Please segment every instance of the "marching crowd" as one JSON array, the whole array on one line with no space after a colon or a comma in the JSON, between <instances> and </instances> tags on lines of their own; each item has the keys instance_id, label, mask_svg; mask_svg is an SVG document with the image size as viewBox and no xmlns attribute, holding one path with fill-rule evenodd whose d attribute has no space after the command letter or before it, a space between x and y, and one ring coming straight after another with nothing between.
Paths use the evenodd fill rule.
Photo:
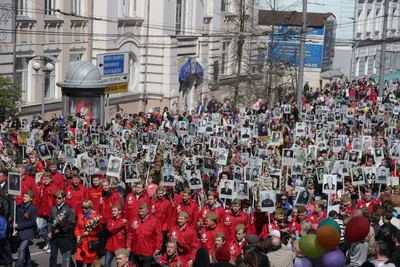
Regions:
<instances>
[{"instance_id":1,"label":"marching crowd","mask_svg":"<svg viewBox=\"0 0 400 267\"><path fill-rule=\"evenodd\" d=\"M197 110L178 112L151 110L147 113L127 114L121 110L105 127L85 114L75 114L66 118L54 114L48 122L37 116L31 121L10 118L3 122L0 145L0 259L3 266L13 266L12 253L18 251L16 267L31 266L30 243L36 238L44 239L44 252L49 254L49 267L56 267L59 251L63 266L111 266L114 258L118 267L179 266L274 266L278 267L345 266L400 266L400 194L398 160L395 150L400 139L398 119L400 106L397 101L398 81L388 84L382 98L378 97L376 82L366 78L356 81L335 82L315 91L306 84L301 109L292 101L292 95L283 95L280 103L270 106L262 97L249 109L234 109L227 98L222 104L214 98L204 100ZM339 230L331 235L335 238L323 238L323 225L328 222ZM337 238L337 242L327 245L325 241ZM311 238L317 238L319 245L314 241L306 243Z\"/></svg>"}]
</instances>

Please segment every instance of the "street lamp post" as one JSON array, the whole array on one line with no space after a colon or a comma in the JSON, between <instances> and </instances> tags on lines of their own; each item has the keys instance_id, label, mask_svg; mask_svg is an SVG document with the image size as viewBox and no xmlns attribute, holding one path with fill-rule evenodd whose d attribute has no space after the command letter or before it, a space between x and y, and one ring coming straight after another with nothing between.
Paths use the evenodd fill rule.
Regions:
<instances>
[{"instance_id":1,"label":"street lamp post","mask_svg":"<svg viewBox=\"0 0 400 267\"><path fill-rule=\"evenodd\" d=\"M53 64L49 62L45 65L43 66L43 70L42 68L42 64L36 61L32 64L32 68L36 71L36 76L40 76L41 75L37 74L40 69L42 69L43 73L42 89L41 102L41 114L42 120L44 120L45 108L45 84L46 76L50 77L50 73L54 70L54 66Z\"/></svg>"}]
</instances>

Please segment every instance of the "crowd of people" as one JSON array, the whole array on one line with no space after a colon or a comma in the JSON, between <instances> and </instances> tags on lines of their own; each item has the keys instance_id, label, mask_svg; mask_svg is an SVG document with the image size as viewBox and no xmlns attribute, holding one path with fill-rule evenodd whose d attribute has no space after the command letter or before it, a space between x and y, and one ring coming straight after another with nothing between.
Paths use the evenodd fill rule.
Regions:
<instances>
[{"instance_id":1,"label":"crowd of people","mask_svg":"<svg viewBox=\"0 0 400 267\"><path fill-rule=\"evenodd\" d=\"M118 267L181 266L251 266L301 267L322 266L400 266L400 194L398 161L400 157L399 106L397 101L398 81L386 86L383 97L378 97L376 82L365 78L357 81L334 82L321 90L315 90L305 85L301 108L287 95L279 102L272 105L261 98L250 108L234 109L229 99L219 102L214 97L204 100L197 110L180 112L167 109L128 114L121 109L109 123L102 125L94 118L78 113L65 118L56 114L46 122L36 115L32 120L11 118L2 123L0 146L0 259L5 266L13 266L12 252L18 252L17 267L32 266L30 251L31 241L40 238L44 240L43 252L49 254L49 267L55 267L60 251L63 266L112 266L114 258ZM308 236L318 234L319 227L330 218L337 223L340 241L332 247L338 251L336 257L345 259L344 263L326 260L329 250L317 254L303 245ZM359 216L368 219L369 233L354 243L348 223Z\"/></svg>"}]
</instances>

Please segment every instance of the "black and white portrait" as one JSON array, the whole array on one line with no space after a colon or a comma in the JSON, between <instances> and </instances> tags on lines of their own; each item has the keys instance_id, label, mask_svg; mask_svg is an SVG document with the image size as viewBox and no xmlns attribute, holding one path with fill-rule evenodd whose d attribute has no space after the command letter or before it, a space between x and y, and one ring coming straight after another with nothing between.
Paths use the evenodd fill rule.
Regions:
<instances>
[{"instance_id":1,"label":"black and white portrait","mask_svg":"<svg viewBox=\"0 0 400 267\"><path fill-rule=\"evenodd\" d=\"M364 175L363 170L362 168L352 168L351 171L352 184L356 186L357 185L364 185L365 183Z\"/></svg>"},{"instance_id":2,"label":"black and white portrait","mask_svg":"<svg viewBox=\"0 0 400 267\"><path fill-rule=\"evenodd\" d=\"M104 132L100 132L99 135L99 143L100 147L108 147L108 141L107 134Z\"/></svg>"},{"instance_id":3,"label":"black and white portrait","mask_svg":"<svg viewBox=\"0 0 400 267\"><path fill-rule=\"evenodd\" d=\"M163 169L162 167L163 181L163 185L166 186L175 186L174 168L172 167L164 167Z\"/></svg>"},{"instance_id":4,"label":"black and white portrait","mask_svg":"<svg viewBox=\"0 0 400 267\"><path fill-rule=\"evenodd\" d=\"M276 198L276 194L274 191L268 190L264 190L260 191L261 210L263 212L273 212L275 209Z\"/></svg>"},{"instance_id":5,"label":"black and white portrait","mask_svg":"<svg viewBox=\"0 0 400 267\"><path fill-rule=\"evenodd\" d=\"M385 184L387 183L388 175L389 177L389 172L387 168L383 167L379 167L377 170L377 178L375 182L381 184Z\"/></svg>"},{"instance_id":6,"label":"black and white portrait","mask_svg":"<svg viewBox=\"0 0 400 267\"><path fill-rule=\"evenodd\" d=\"M188 178L189 185L190 189L200 189L203 187L200 170L196 170L194 171L187 171L185 172Z\"/></svg>"},{"instance_id":7,"label":"black and white portrait","mask_svg":"<svg viewBox=\"0 0 400 267\"><path fill-rule=\"evenodd\" d=\"M337 188L337 177L334 175L329 174L327 175L323 175L323 193L330 194L336 194Z\"/></svg>"},{"instance_id":8,"label":"black and white portrait","mask_svg":"<svg viewBox=\"0 0 400 267\"><path fill-rule=\"evenodd\" d=\"M181 121L177 122L178 131L181 131L186 132L188 129L187 123L184 121Z\"/></svg>"},{"instance_id":9,"label":"black and white portrait","mask_svg":"<svg viewBox=\"0 0 400 267\"><path fill-rule=\"evenodd\" d=\"M222 165L226 165L227 163L228 156L229 150L225 149L218 149L218 157L217 164Z\"/></svg>"},{"instance_id":10,"label":"black and white portrait","mask_svg":"<svg viewBox=\"0 0 400 267\"><path fill-rule=\"evenodd\" d=\"M235 166L234 174L233 176L236 181L242 181L243 175L243 171L242 167L239 166Z\"/></svg>"},{"instance_id":11,"label":"black and white portrait","mask_svg":"<svg viewBox=\"0 0 400 267\"><path fill-rule=\"evenodd\" d=\"M242 183L237 182L236 185L236 197L239 199L248 199L249 197L248 184L246 182L242 182Z\"/></svg>"},{"instance_id":12,"label":"black and white portrait","mask_svg":"<svg viewBox=\"0 0 400 267\"><path fill-rule=\"evenodd\" d=\"M133 139L129 139L125 141L126 151L127 155L128 155L132 156L137 155L137 141Z\"/></svg>"},{"instance_id":13,"label":"black and white portrait","mask_svg":"<svg viewBox=\"0 0 400 267\"><path fill-rule=\"evenodd\" d=\"M139 177L137 166L136 164L125 164L125 183L132 183L137 182L140 180Z\"/></svg>"},{"instance_id":14,"label":"black and white portrait","mask_svg":"<svg viewBox=\"0 0 400 267\"><path fill-rule=\"evenodd\" d=\"M219 184L218 191L220 193L220 197L222 198L229 199L233 199L234 197L234 190L235 182L231 180L223 179L221 179Z\"/></svg>"},{"instance_id":15,"label":"black and white portrait","mask_svg":"<svg viewBox=\"0 0 400 267\"><path fill-rule=\"evenodd\" d=\"M70 163L74 163L75 161L74 157L73 146L70 144L64 144L64 150L66 162Z\"/></svg>"},{"instance_id":16,"label":"black and white portrait","mask_svg":"<svg viewBox=\"0 0 400 267\"><path fill-rule=\"evenodd\" d=\"M311 192L310 192L305 188L300 188L300 190L298 192L296 200L296 205L298 205L307 206L310 200L311 196Z\"/></svg>"},{"instance_id":17,"label":"black and white portrait","mask_svg":"<svg viewBox=\"0 0 400 267\"><path fill-rule=\"evenodd\" d=\"M97 164L100 172L102 173L106 173L108 164L108 161L106 157L99 157L97 160Z\"/></svg>"},{"instance_id":18,"label":"black and white portrait","mask_svg":"<svg viewBox=\"0 0 400 267\"><path fill-rule=\"evenodd\" d=\"M188 131L188 135L193 136L197 135L196 134L196 125L194 124L189 124Z\"/></svg>"},{"instance_id":19,"label":"black and white portrait","mask_svg":"<svg viewBox=\"0 0 400 267\"><path fill-rule=\"evenodd\" d=\"M87 149L88 148L92 145L92 139L90 135L84 135L84 145Z\"/></svg>"},{"instance_id":20,"label":"black and white portrait","mask_svg":"<svg viewBox=\"0 0 400 267\"><path fill-rule=\"evenodd\" d=\"M365 180L370 184L375 183L376 177L376 168L374 167L365 167L363 168Z\"/></svg>"},{"instance_id":21,"label":"black and white portrait","mask_svg":"<svg viewBox=\"0 0 400 267\"><path fill-rule=\"evenodd\" d=\"M50 159L51 157L50 152L46 144L44 143L42 143L38 145L38 149L39 155L42 160Z\"/></svg>"},{"instance_id":22,"label":"black and white portrait","mask_svg":"<svg viewBox=\"0 0 400 267\"><path fill-rule=\"evenodd\" d=\"M273 145L279 146L280 145L281 133L282 132L272 132L272 136L270 144Z\"/></svg>"},{"instance_id":23,"label":"black and white portrait","mask_svg":"<svg viewBox=\"0 0 400 267\"><path fill-rule=\"evenodd\" d=\"M360 138L354 138L352 144L352 150L357 151L361 151L362 149L362 143Z\"/></svg>"},{"instance_id":24,"label":"black and white portrait","mask_svg":"<svg viewBox=\"0 0 400 267\"><path fill-rule=\"evenodd\" d=\"M17 173L8 173L8 194L18 196L22 195L21 194L21 174Z\"/></svg>"},{"instance_id":25,"label":"black and white portrait","mask_svg":"<svg viewBox=\"0 0 400 267\"><path fill-rule=\"evenodd\" d=\"M122 159L117 157L111 156L110 156L108 164L107 172L107 176L118 177L120 176L120 174L122 166Z\"/></svg>"}]
</instances>

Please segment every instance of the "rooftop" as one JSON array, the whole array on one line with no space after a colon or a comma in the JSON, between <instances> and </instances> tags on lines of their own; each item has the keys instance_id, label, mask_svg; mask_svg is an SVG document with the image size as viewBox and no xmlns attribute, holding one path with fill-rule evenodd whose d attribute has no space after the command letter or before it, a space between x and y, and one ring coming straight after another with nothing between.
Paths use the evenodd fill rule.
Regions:
<instances>
[{"instance_id":1,"label":"rooftop","mask_svg":"<svg viewBox=\"0 0 400 267\"><path fill-rule=\"evenodd\" d=\"M302 12L293 11L265 10L259 10L259 19L258 24L267 26L272 25L279 25L298 26L302 26ZM330 16L335 16L331 13L319 13L307 12L307 27L323 27L326 21Z\"/></svg>"}]
</instances>

